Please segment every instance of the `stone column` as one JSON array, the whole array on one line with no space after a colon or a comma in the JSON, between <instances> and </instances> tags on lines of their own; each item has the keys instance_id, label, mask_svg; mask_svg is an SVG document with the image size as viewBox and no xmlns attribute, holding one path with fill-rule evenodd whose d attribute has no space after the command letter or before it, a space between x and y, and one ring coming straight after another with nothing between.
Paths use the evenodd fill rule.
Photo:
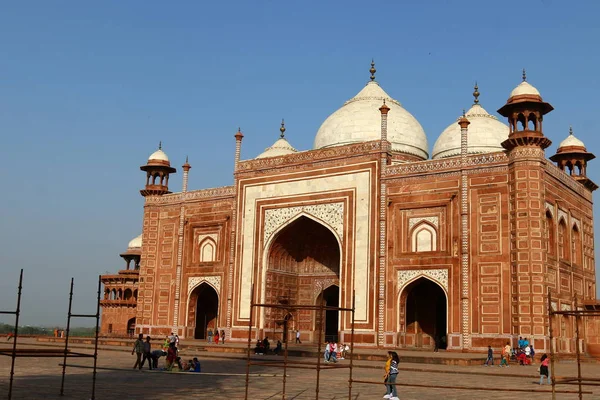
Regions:
<instances>
[{"instance_id":1,"label":"stone column","mask_svg":"<svg viewBox=\"0 0 600 400\"><path fill-rule=\"evenodd\" d=\"M379 221L380 230L379 233L379 280L378 303L378 346L385 346L385 337L384 333L385 327L385 293L386 271L386 264L387 242L386 238L387 220L387 186L384 180L387 164L389 145L387 138L387 119L390 108L386 105L384 100L383 104L379 109L381 113L380 169L380 174L379 178L380 188Z\"/></svg>"},{"instance_id":2,"label":"stone column","mask_svg":"<svg viewBox=\"0 0 600 400\"><path fill-rule=\"evenodd\" d=\"M460 186L461 190L460 202L461 228L461 318L462 348L468 350L471 346L470 301L470 245L468 213L468 177L466 173L466 169L468 152L468 126L470 122L465 116L463 111L463 116L459 119L458 123L461 129L461 182Z\"/></svg>"},{"instance_id":3,"label":"stone column","mask_svg":"<svg viewBox=\"0 0 600 400\"><path fill-rule=\"evenodd\" d=\"M185 200L183 196L180 207L180 211L178 233L178 240L177 263L176 267L175 290L173 326L173 332L178 333L180 322L179 323L180 304L182 281L182 264L184 240L185 210L184 203L185 205ZM182 193L187 193L189 171L192 166L188 163L188 159L186 156L186 163L182 166L183 172L183 180ZM182 331L182 337L185 337L186 332ZM186 321L184 321L185 326Z\"/></svg>"}]
</instances>

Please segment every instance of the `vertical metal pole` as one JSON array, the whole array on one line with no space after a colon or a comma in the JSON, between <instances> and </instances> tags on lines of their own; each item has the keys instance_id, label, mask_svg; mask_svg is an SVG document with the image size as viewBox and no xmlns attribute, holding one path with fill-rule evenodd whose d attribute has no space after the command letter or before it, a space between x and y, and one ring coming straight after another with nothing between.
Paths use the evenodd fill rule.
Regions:
<instances>
[{"instance_id":1,"label":"vertical metal pole","mask_svg":"<svg viewBox=\"0 0 600 400\"><path fill-rule=\"evenodd\" d=\"M248 330L248 338L247 359L246 376L246 380L245 395L244 400L248 400L249 381L250 365L251 338L254 307L254 284L252 284L250 297L250 312Z\"/></svg>"},{"instance_id":2,"label":"vertical metal pole","mask_svg":"<svg viewBox=\"0 0 600 400\"><path fill-rule=\"evenodd\" d=\"M20 309L22 290L23 270L21 268L18 288L17 305L15 313L15 324L13 340L13 344L11 356L11 363L10 378L8 394L8 400L11 400L12 396L12 391L14 375L14 371L16 356L16 352L18 336L18 328L20 312Z\"/></svg>"},{"instance_id":3,"label":"vertical metal pole","mask_svg":"<svg viewBox=\"0 0 600 400\"><path fill-rule=\"evenodd\" d=\"M318 400L319 398L320 372L321 366L321 357L322 355L321 350L322 338L322 334L324 327L324 320L325 322L324 313L324 290L325 289L321 288L321 304L320 302L318 317L320 321L320 325L318 331L318 350L317 369L316 386L316 390L315 399Z\"/></svg>"},{"instance_id":4,"label":"vertical metal pole","mask_svg":"<svg viewBox=\"0 0 600 400\"><path fill-rule=\"evenodd\" d=\"M575 340L576 344L577 368L578 388L579 400L583 400L582 388L581 365L580 349L579 342L579 320L578 305L577 298L578 297L574 296L575 323L575 332L576 336Z\"/></svg>"},{"instance_id":5,"label":"vertical metal pole","mask_svg":"<svg viewBox=\"0 0 600 400\"><path fill-rule=\"evenodd\" d=\"M550 357L551 371L552 393L552 400L556 400L555 384L554 363L554 355L553 336L552 321L553 317L553 313L551 299L551 290L552 289L548 288L548 307L549 329L549 337Z\"/></svg>"},{"instance_id":6,"label":"vertical metal pole","mask_svg":"<svg viewBox=\"0 0 600 400\"><path fill-rule=\"evenodd\" d=\"M100 275L98 279L97 304L96 312L95 319L96 317L95 336L94 354L93 357L94 360L93 365L92 388L91 400L95 400L95 391L97 371L98 346L99 329L100 311L101 287L102 283Z\"/></svg>"},{"instance_id":7,"label":"vertical metal pole","mask_svg":"<svg viewBox=\"0 0 600 400\"><path fill-rule=\"evenodd\" d=\"M288 340L285 340L284 358L283 375L282 400L286 400L286 377L287 373L288 351ZM287 320L284 320L284 332L287 332ZM286 317L289 311L285 309Z\"/></svg>"},{"instance_id":8,"label":"vertical metal pole","mask_svg":"<svg viewBox=\"0 0 600 400\"><path fill-rule=\"evenodd\" d=\"M66 330L65 344L63 356L62 376L61 383L60 395L63 396L64 394L64 385L67 361L68 343L70 328L70 323L72 312L72 303L74 282L74 278L71 279L69 299L68 316Z\"/></svg>"},{"instance_id":9,"label":"vertical metal pole","mask_svg":"<svg viewBox=\"0 0 600 400\"><path fill-rule=\"evenodd\" d=\"M352 398L352 392L353 370L353 355L354 335L355 313L355 290L353 290L352 305L352 316L351 335L350 354L349 371L350 375L349 382L349 392L348 399L351 400Z\"/></svg>"}]
</instances>

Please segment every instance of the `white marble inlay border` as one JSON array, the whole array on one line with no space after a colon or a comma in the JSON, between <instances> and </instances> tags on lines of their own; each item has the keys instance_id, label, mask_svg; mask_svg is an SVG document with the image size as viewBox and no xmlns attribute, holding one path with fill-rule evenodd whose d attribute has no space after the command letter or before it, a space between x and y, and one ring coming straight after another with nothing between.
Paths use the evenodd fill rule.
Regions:
<instances>
[{"instance_id":1,"label":"white marble inlay border","mask_svg":"<svg viewBox=\"0 0 600 400\"><path fill-rule=\"evenodd\" d=\"M417 217L409 218L409 230L413 228L414 226L423 221L426 221L430 223L437 228L439 228L439 220L438 216L428 216L426 217Z\"/></svg>"},{"instance_id":2,"label":"white marble inlay border","mask_svg":"<svg viewBox=\"0 0 600 400\"><path fill-rule=\"evenodd\" d=\"M560 221L561 218L563 218L565 222L565 224L568 224L569 219L568 218L568 214L564 211L560 209L558 209L558 220Z\"/></svg>"},{"instance_id":3,"label":"white marble inlay border","mask_svg":"<svg viewBox=\"0 0 600 400\"><path fill-rule=\"evenodd\" d=\"M398 270L398 286L400 293L408 283L412 281L416 278L422 276L430 278L434 281L439 284L448 292L448 269L424 269L420 270Z\"/></svg>"},{"instance_id":4,"label":"white marble inlay border","mask_svg":"<svg viewBox=\"0 0 600 400\"><path fill-rule=\"evenodd\" d=\"M218 240L218 234L202 234L197 236L197 243L201 243L204 239L209 238L211 238L216 244Z\"/></svg>"},{"instance_id":5,"label":"white marble inlay border","mask_svg":"<svg viewBox=\"0 0 600 400\"><path fill-rule=\"evenodd\" d=\"M218 295L220 295L221 289L221 276L204 276L200 277L190 277L188 280L188 297L192 290L201 284L205 282L212 286L216 291Z\"/></svg>"},{"instance_id":6,"label":"white marble inlay border","mask_svg":"<svg viewBox=\"0 0 600 400\"><path fill-rule=\"evenodd\" d=\"M328 203L322 204L287 207L283 208L271 209L265 211L264 234L263 248L267 245L269 239L277 229L300 214L304 213L313 216L329 225L338 235L340 240L343 240L344 214L344 202L338 202L336 203Z\"/></svg>"},{"instance_id":7,"label":"white marble inlay border","mask_svg":"<svg viewBox=\"0 0 600 400\"><path fill-rule=\"evenodd\" d=\"M556 218L556 214L555 207L552 203L548 202L545 202L545 206L548 211L550 211L551 214L553 218Z\"/></svg>"}]
</instances>

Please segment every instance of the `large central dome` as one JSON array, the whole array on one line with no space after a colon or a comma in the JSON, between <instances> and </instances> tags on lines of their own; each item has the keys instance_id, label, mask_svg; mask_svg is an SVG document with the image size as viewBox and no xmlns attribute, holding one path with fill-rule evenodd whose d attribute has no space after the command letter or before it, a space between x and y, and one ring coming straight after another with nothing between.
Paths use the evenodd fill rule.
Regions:
<instances>
[{"instance_id":1,"label":"large central dome","mask_svg":"<svg viewBox=\"0 0 600 400\"><path fill-rule=\"evenodd\" d=\"M372 80L354 97L346 102L343 106L328 117L319 129L314 142L315 149L381 139L381 115L379 109L385 100L386 104L390 109L388 116L387 137L392 147L392 151L410 154L423 159L428 159L428 143L424 130L417 120L396 101L385 92L376 81Z\"/></svg>"}]
</instances>

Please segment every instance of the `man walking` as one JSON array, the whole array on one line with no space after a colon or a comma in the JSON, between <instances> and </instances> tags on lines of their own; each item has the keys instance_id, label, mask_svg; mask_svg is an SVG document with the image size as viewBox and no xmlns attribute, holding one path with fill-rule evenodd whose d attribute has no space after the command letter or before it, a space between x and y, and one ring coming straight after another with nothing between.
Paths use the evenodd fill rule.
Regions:
<instances>
[{"instance_id":1,"label":"man walking","mask_svg":"<svg viewBox=\"0 0 600 400\"><path fill-rule=\"evenodd\" d=\"M135 341L133 349L131 354L136 354L136 361L134 365L133 369L139 368L141 371L142 365L142 356L144 352L144 346L143 335L144 334L140 333L137 340Z\"/></svg>"},{"instance_id":2,"label":"man walking","mask_svg":"<svg viewBox=\"0 0 600 400\"><path fill-rule=\"evenodd\" d=\"M152 365L151 342L150 344L151 337L147 335L146 340L143 344L144 353L143 354L143 358L141 362L140 368L141 370L146 360L148 360L149 370L153 370Z\"/></svg>"}]
</instances>

